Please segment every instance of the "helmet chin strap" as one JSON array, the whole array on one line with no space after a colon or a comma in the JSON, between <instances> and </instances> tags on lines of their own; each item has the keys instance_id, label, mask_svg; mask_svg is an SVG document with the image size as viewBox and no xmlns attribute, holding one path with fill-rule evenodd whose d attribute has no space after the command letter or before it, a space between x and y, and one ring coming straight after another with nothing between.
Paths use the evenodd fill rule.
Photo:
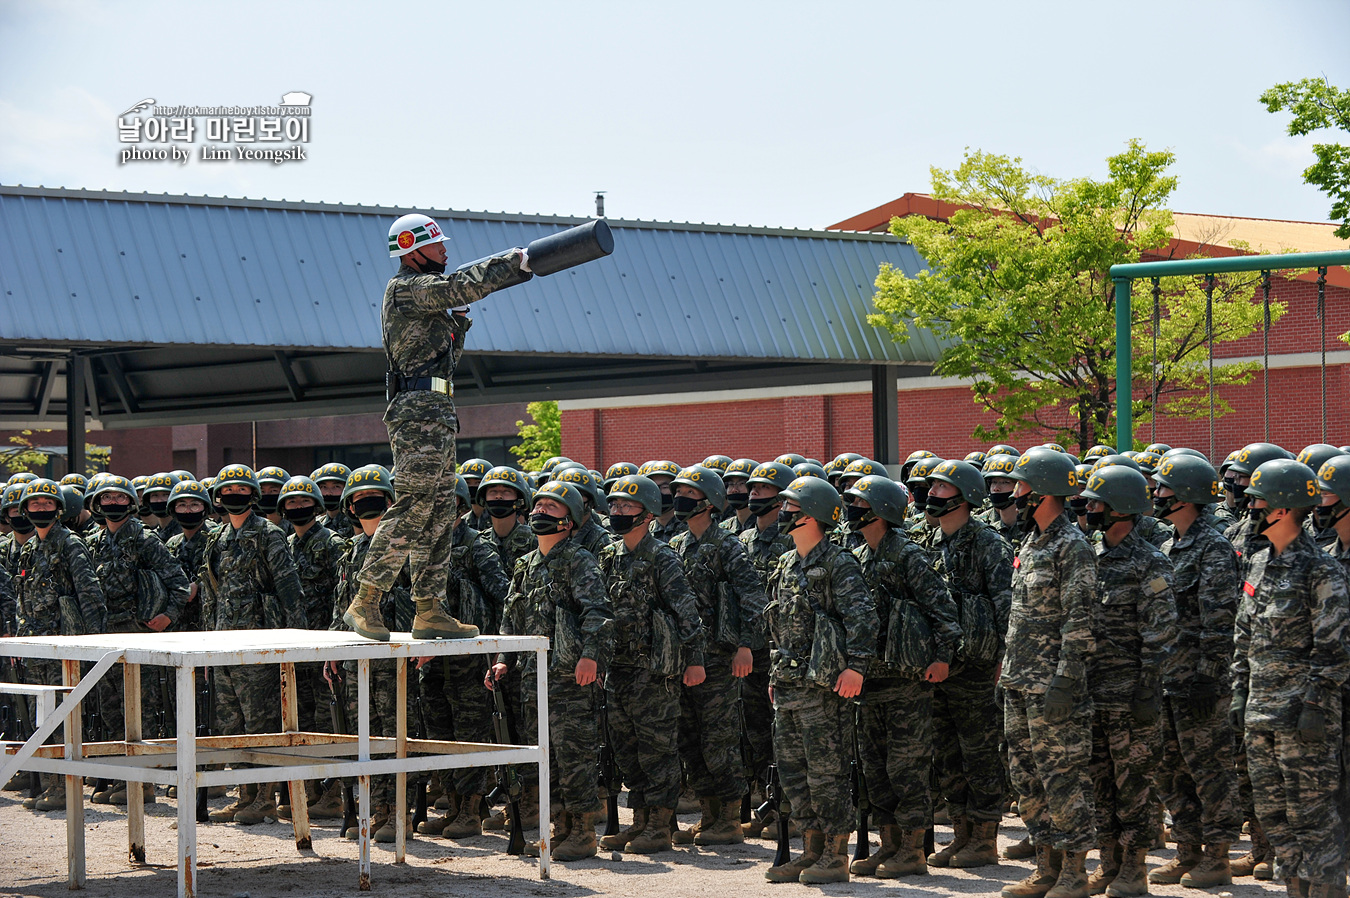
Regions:
<instances>
[{"instance_id":1,"label":"helmet chin strap","mask_svg":"<svg viewBox=\"0 0 1350 898\"><path fill-rule=\"evenodd\" d=\"M446 269L446 263L435 261L425 254L425 248L420 248L405 256L405 260L410 257L415 255L420 257L418 264L415 266L418 273L434 273L443 274Z\"/></svg>"}]
</instances>

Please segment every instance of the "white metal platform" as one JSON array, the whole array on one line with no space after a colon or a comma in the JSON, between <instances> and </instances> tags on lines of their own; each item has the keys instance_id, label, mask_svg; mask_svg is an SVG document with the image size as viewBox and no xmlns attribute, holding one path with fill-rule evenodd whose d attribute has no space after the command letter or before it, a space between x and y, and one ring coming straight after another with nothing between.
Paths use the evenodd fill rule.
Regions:
<instances>
[{"instance_id":1,"label":"white metal platform","mask_svg":"<svg viewBox=\"0 0 1350 898\"><path fill-rule=\"evenodd\" d=\"M296 845L301 851L311 847L303 780L336 776L359 778L359 889L370 890L370 776L393 773L397 776L395 863L405 862L407 772L505 764L538 764L541 832L540 878L548 878L549 762L546 637L485 637L469 640L415 640L407 633L393 633L390 642L371 641L349 632L284 629L16 638L5 639L0 646L6 656L61 661L66 695L25 743L7 743L0 771L0 783L21 769L65 776L69 886L79 890L85 883L83 778L88 776L178 787L178 895L183 898L195 896L197 854L195 796L197 787L253 782L289 782ZM408 739L406 713L408 658L535 652L538 660L538 746L504 745ZM202 737L196 735L196 668L246 664L280 664L282 733ZM298 731L295 663L357 660L358 664L358 716L356 736ZM125 740L84 744L81 732L81 701L118 661L123 663ZM140 690L141 664L175 668L177 738L145 740L141 731ZM370 660L397 659L398 702L395 737L370 736ZM144 811L133 790L127 806L130 862L144 863ZM65 744L42 744L64 723ZM204 765L253 764L248 768L203 770ZM81 681L80 662L95 662ZM54 702L56 693L48 691L44 704Z\"/></svg>"}]
</instances>

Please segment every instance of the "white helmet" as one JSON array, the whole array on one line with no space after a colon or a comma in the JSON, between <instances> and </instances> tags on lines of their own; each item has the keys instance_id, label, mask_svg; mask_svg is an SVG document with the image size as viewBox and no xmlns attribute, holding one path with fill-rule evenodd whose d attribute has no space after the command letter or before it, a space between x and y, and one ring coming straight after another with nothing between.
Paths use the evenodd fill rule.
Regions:
<instances>
[{"instance_id":1,"label":"white helmet","mask_svg":"<svg viewBox=\"0 0 1350 898\"><path fill-rule=\"evenodd\" d=\"M391 258L397 258L423 246L443 242L449 239L433 219L423 214L411 213L398 218L390 227L388 235L389 254Z\"/></svg>"}]
</instances>

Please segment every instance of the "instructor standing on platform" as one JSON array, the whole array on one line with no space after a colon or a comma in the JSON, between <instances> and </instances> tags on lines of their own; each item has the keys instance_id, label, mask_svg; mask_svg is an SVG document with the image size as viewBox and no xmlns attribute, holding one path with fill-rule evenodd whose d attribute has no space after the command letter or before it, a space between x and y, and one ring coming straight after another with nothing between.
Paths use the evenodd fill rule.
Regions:
<instances>
[{"instance_id":1,"label":"instructor standing on platform","mask_svg":"<svg viewBox=\"0 0 1350 898\"><path fill-rule=\"evenodd\" d=\"M456 434L459 427L453 400L453 373L472 322L467 316L468 304L531 276L527 251L518 247L483 259L446 275L445 235L430 217L413 213L396 219L388 234L390 256L403 262L385 289L382 312L383 341L388 365L387 391L390 402L385 417L393 454L396 498L374 533L359 579L359 589L342 619L363 637L384 641L391 637L380 616L380 599L393 584L405 562L409 561L416 616L411 628L413 638L474 638L479 631L439 611L436 602L446 595L456 502Z\"/></svg>"}]
</instances>

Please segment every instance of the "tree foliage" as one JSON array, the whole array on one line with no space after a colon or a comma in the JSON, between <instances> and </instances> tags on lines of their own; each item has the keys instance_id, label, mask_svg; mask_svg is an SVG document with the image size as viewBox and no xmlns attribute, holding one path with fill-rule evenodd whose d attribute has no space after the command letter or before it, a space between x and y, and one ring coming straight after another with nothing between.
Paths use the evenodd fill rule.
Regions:
<instances>
[{"instance_id":1,"label":"tree foliage","mask_svg":"<svg viewBox=\"0 0 1350 898\"><path fill-rule=\"evenodd\" d=\"M527 411L535 423L527 424L522 420L515 422L522 440L520 445L510 447L510 451L520 459L521 469L528 471L539 471L547 459L561 454L561 419L558 403L553 400L528 403Z\"/></svg>"},{"instance_id":2,"label":"tree foliage","mask_svg":"<svg viewBox=\"0 0 1350 898\"><path fill-rule=\"evenodd\" d=\"M912 327L929 329L944 344L933 373L970 380L977 403L997 414L994 427L976 426L976 439L1002 439L1027 430L1046 433L1059 442L1091 446L1115 431L1115 289L1107 273L1112 264L1138 262L1141 252L1165 253L1173 220L1166 204L1177 183L1167 172L1175 156L1131 140L1125 152L1109 157L1107 178L1059 180L1027 169L1020 159L974 150L955 170L932 169L932 196L960 207L946 222L914 217L893 219L891 233L910 241L931 267L914 278L885 265L877 279L876 312L868 320L902 342L912 338ZM1207 384L1208 360L1204 284L1197 278L1168 278L1160 283L1157 376L1159 404L1166 414L1190 416L1208 412L1208 396L1195 393ZM1213 291L1214 342L1242 338L1260 325L1262 310L1251 302L1257 277L1219 276ZM1132 405L1135 421L1146 422L1153 411L1153 305L1150 284L1136 283L1132 310L1134 383L1151 392ZM1251 376L1252 365L1215 365L1215 384L1243 382ZM1284 309L1272 303L1272 322ZM1220 399L1216 414L1230 410Z\"/></svg>"},{"instance_id":3,"label":"tree foliage","mask_svg":"<svg viewBox=\"0 0 1350 898\"><path fill-rule=\"evenodd\" d=\"M1324 78L1309 78L1294 82L1279 83L1263 93L1259 99L1271 113L1287 110L1293 115L1286 132L1292 136L1302 136L1318 130L1336 130L1350 134L1350 91L1334 87ZM1350 240L1350 147L1336 143L1317 143L1312 146L1316 161L1303 172L1304 182L1320 189L1333 200L1329 218L1341 222L1335 233L1338 238Z\"/></svg>"}]
</instances>

